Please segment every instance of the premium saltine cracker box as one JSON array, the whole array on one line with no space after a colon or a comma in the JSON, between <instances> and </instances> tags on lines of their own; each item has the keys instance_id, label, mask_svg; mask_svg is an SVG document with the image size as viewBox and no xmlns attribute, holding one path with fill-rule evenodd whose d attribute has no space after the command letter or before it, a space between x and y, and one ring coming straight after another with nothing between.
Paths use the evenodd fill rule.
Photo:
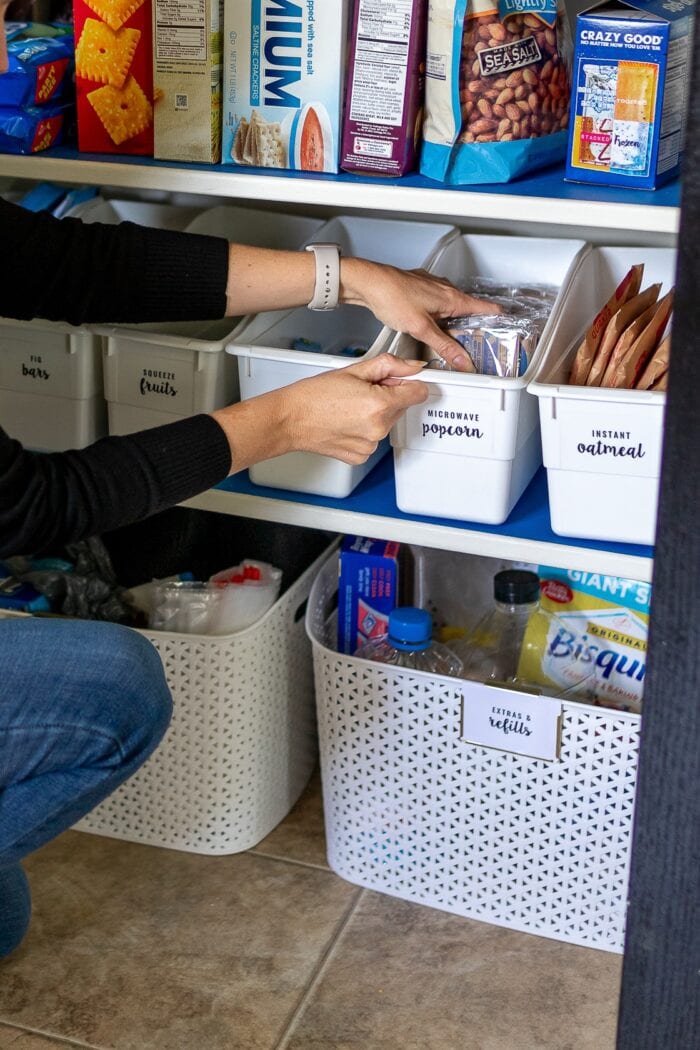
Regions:
<instances>
[{"instance_id":1,"label":"premium saltine cracker box","mask_svg":"<svg viewBox=\"0 0 700 1050\"><path fill-rule=\"evenodd\" d=\"M151 0L74 0L73 8L76 48L76 85L79 150L88 152L132 154L151 156L153 152L153 90L152 67Z\"/></svg>"},{"instance_id":2,"label":"premium saltine cracker box","mask_svg":"<svg viewBox=\"0 0 700 1050\"><path fill-rule=\"evenodd\" d=\"M223 0L153 0L154 129L154 154L155 158L194 162L218 163L221 155L221 117Z\"/></svg>"},{"instance_id":3,"label":"premium saltine cracker box","mask_svg":"<svg viewBox=\"0 0 700 1050\"><path fill-rule=\"evenodd\" d=\"M226 4L224 36L224 89L222 163L265 168L284 168L321 172L338 172L348 24L348 0L244 0Z\"/></svg>"}]
</instances>

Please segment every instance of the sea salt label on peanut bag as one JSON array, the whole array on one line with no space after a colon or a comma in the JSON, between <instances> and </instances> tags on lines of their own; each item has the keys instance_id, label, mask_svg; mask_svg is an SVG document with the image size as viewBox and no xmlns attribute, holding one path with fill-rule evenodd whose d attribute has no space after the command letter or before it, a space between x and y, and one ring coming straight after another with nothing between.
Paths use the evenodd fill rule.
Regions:
<instances>
[{"instance_id":1,"label":"sea salt label on peanut bag","mask_svg":"<svg viewBox=\"0 0 700 1050\"><path fill-rule=\"evenodd\" d=\"M569 91L570 37L563 3L552 0L503 0L497 5L487 0L430 0L426 68L426 114L421 170L427 176L453 184L503 182L562 158L568 120Z\"/></svg>"}]
</instances>

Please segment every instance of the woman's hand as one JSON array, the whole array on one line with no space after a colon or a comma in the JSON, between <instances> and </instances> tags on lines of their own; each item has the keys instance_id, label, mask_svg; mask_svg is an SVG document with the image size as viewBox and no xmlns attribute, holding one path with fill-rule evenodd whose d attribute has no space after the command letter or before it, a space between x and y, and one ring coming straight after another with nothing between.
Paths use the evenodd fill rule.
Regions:
<instances>
[{"instance_id":1,"label":"woman's hand","mask_svg":"<svg viewBox=\"0 0 700 1050\"><path fill-rule=\"evenodd\" d=\"M462 371L474 371L474 366L462 347L439 327L437 320L460 315L484 312L484 302L458 290L446 279L433 276L422 270L407 271L357 258L343 258L341 262L341 301L367 307L385 324L398 331L405 332L424 343L455 368ZM501 308L490 303L488 313L499 313Z\"/></svg>"},{"instance_id":2,"label":"woman's hand","mask_svg":"<svg viewBox=\"0 0 700 1050\"><path fill-rule=\"evenodd\" d=\"M428 393L426 384L410 379L420 373L423 363L406 361L384 353L376 358L336 370L332 370L211 413L227 434L232 456L232 473L261 461L295 451L311 452L339 459L352 465L365 462L407 408L425 401Z\"/></svg>"}]
</instances>

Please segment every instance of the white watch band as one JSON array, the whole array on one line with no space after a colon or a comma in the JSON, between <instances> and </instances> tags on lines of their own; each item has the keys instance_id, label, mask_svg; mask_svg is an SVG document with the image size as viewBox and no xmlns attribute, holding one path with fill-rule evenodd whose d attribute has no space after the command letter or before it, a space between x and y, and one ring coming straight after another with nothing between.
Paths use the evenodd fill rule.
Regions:
<instances>
[{"instance_id":1,"label":"white watch band","mask_svg":"<svg viewBox=\"0 0 700 1050\"><path fill-rule=\"evenodd\" d=\"M338 305L340 285L340 245L331 243L318 243L306 246L305 250L314 253L316 267L314 293L312 298L308 305L309 309L317 311L327 311L334 310Z\"/></svg>"}]
</instances>

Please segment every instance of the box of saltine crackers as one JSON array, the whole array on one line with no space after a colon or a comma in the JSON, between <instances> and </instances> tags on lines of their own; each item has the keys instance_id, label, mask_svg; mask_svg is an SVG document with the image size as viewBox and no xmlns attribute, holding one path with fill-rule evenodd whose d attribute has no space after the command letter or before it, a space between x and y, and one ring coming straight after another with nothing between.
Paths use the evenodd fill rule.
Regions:
<instances>
[{"instance_id":1,"label":"box of saltine crackers","mask_svg":"<svg viewBox=\"0 0 700 1050\"><path fill-rule=\"evenodd\" d=\"M76 84L79 150L88 152L134 154L151 156L153 152L153 106L151 0L75 0L73 5L76 48Z\"/></svg>"},{"instance_id":2,"label":"box of saltine crackers","mask_svg":"<svg viewBox=\"0 0 700 1050\"><path fill-rule=\"evenodd\" d=\"M257 0L225 4L224 34L224 85L222 163L262 168L284 168L321 172L338 172L349 8L348 0Z\"/></svg>"}]
</instances>

